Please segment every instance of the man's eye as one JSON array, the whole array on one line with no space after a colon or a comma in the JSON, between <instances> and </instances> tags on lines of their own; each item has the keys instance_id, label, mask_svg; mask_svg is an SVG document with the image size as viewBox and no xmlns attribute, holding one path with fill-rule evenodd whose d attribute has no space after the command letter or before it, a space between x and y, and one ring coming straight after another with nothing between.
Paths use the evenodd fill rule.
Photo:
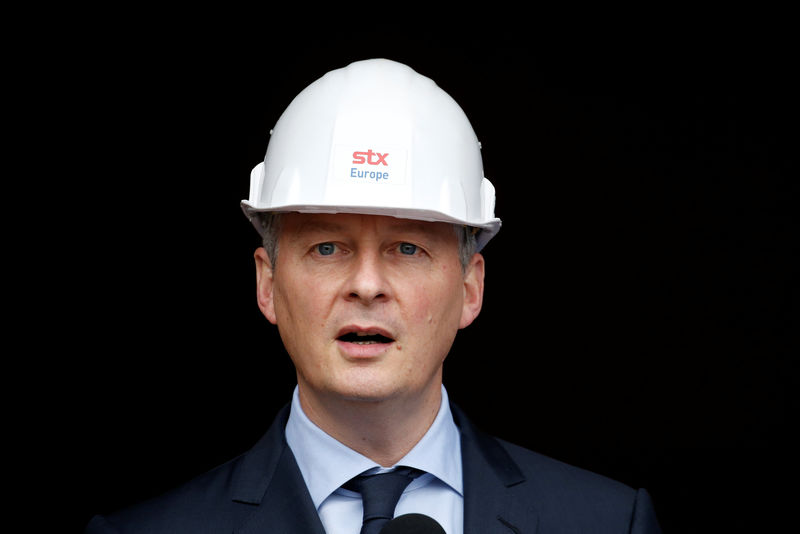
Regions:
<instances>
[{"instance_id":1,"label":"man's eye","mask_svg":"<svg viewBox=\"0 0 800 534\"><path fill-rule=\"evenodd\" d=\"M316 246L317 252L321 255L325 256L333 254L336 250L336 246L332 243L321 243Z\"/></svg>"},{"instance_id":2,"label":"man's eye","mask_svg":"<svg viewBox=\"0 0 800 534\"><path fill-rule=\"evenodd\" d=\"M413 244L407 243L401 243L399 246L399 250L402 254L409 255L413 255L415 254L417 250L417 246Z\"/></svg>"}]
</instances>

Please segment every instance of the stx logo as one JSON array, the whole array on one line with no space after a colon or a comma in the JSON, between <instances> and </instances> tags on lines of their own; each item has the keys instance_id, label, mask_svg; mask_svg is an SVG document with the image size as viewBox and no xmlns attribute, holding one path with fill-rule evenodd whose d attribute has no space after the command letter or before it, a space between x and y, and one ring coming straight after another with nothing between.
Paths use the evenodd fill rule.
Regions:
<instances>
[{"instance_id":1,"label":"stx logo","mask_svg":"<svg viewBox=\"0 0 800 534\"><path fill-rule=\"evenodd\" d=\"M365 162L371 165L383 164L384 166L388 166L386 159L389 153L382 154L378 152L373 152L371 149L366 152L357 151L353 153L353 164L364 164ZM375 159L372 159L374 155Z\"/></svg>"}]
</instances>

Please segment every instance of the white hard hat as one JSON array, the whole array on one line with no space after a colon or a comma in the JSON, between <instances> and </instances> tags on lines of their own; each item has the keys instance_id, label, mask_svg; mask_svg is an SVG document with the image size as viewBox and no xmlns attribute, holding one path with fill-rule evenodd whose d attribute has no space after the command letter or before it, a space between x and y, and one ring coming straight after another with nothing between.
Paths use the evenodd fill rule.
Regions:
<instances>
[{"instance_id":1,"label":"white hard hat","mask_svg":"<svg viewBox=\"0 0 800 534\"><path fill-rule=\"evenodd\" d=\"M242 201L242 207L258 231L262 231L256 212L350 213L388 215L403 218L456 223L480 229L477 236L479 251L498 231L502 222L494 216L495 193L493 185L484 176L479 142L464 112L454 100L430 79L399 63L383 59L371 59L354 63L326 74L298 94L281 116L273 129L265 158L251 171L249 199Z\"/></svg>"}]
</instances>

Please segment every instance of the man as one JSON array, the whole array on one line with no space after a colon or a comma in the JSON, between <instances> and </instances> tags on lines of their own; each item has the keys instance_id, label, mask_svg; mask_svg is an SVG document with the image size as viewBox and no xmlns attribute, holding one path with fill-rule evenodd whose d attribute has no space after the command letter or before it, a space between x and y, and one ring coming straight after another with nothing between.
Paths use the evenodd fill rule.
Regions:
<instances>
[{"instance_id":1,"label":"man","mask_svg":"<svg viewBox=\"0 0 800 534\"><path fill-rule=\"evenodd\" d=\"M297 384L291 404L281 411L267 434L251 451L163 496L109 516L93 518L86 532L378 533L395 516L432 518L448 534L544 532L651 533L659 530L648 494L479 433L449 399L442 383L442 366L459 329L469 326L481 311L485 261L480 251L501 227L494 215L494 187L483 175L479 143L462 109L433 82L400 63L368 59L331 72L298 94L276 124L264 162L253 169L249 199L242 206L263 237L264 245L255 252L258 307L276 327L296 369ZM400 481L385 493L388 511L377 512L372 487Z\"/></svg>"}]
</instances>

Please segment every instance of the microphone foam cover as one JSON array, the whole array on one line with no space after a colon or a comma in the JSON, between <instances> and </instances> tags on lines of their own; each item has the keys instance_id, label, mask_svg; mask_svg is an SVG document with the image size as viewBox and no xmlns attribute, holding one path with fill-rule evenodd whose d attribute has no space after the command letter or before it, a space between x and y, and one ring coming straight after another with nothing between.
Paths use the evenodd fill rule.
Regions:
<instances>
[{"instance_id":1,"label":"microphone foam cover","mask_svg":"<svg viewBox=\"0 0 800 534\"><path fill-rule=\"evenodd\" d=\"M416 513L411 513L398 516L391 520L381 529L380 534L446 534L442 526L435 520L427 515Z\"/></svg>"}]
</instances>

